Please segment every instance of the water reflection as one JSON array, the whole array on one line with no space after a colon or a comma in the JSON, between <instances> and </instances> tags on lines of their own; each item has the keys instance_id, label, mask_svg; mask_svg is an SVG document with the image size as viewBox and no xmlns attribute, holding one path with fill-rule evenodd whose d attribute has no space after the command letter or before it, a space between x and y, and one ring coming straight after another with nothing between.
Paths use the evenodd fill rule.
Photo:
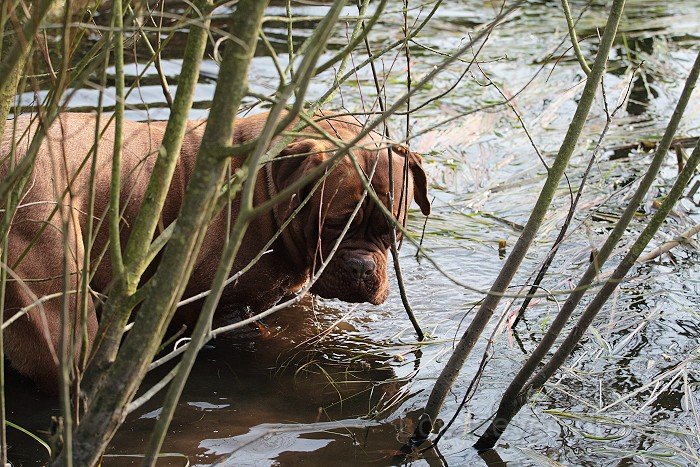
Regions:
<instances>
[{"instance_id":1,"label":"water reflection","mask_svg":"<svg viewBox=\"0 0 700 467\"><path fill-rule=\"evenodd\" d=\"M657 98L659 94L654 88L654 83L655 79L652 73L643 72L634 80L626 107L626 111L631 115L641 115L645 113L651 100ZM627 48L628 52L634 57L637 62L643 61L643 57L653 55L654 41L654 37L646 37L631 40Z\"/></svg>"},{"instance_id":2,"label":"water reflection","mask_svg":"<svg viewBox=\"0 0 700 467\"><path fill-rule=\"evenodd\" d=\"M186 387L163 451L192 453L197 463L206 464L228 458L236 465L254 465L262 459L273 460L283 451L298 453L322 449L336 439L362 438L353 430L377 425L373 418L399 403L408 395L405 386L409 378L398 376L394 366L404 364L376 343L365 339L337 310L321 306L312 307L309 300L305 305L291 308L265 321L270 337L243 340L239 336L219 339L201 353ZM141 439L145 443L161 403L156 399L131 416L126 428L117 435L110 450L111 454L132 452ZM149 382L154 382L169 369L162 368ZM331 440L311 434L328 432Z\"/></svg>"},{"instance_id":3,"label":"water reflection","mask_svg":"<svg viewBox=\"0 0 700 467\"><path fill-rule=\"evenodd\" d=\"M336 465L389 464L413 430L412 425L452 347L452 340L470 322L466 312L481 295L457 288L425 262L416 261L408 244L401 255L409 294L421 324L435 339L417 345L396 293L381 307L325 302L312 309L310 304L286 310L266 323L272 338L220 339L202 352L181 400L163 450L183 454L197 464L254 465L306 463ZM594 415L601 403L610 403L652 382L697 347L700 331L695 323L700 287L697 255L689 247L676 264L649 265L623 289L595 325L598 336L581 347L570 367L542 392L532 409L523 410L497 450L480 456L472 450L473 432L493 411L502 392L526 355L535 347L557 307L544 299L530 307L518 332L501 334L480 388L439 448L448 464L530 465L553 462L596 465L617 458L625 465L649 460L628 452L684 444L670 429L694 425L683 391L697 384L697 373L689 369L690 387L673 383L639 413L650 392L643 391L611 410L611 421L569 418ZM434 214L427 222L424 245L445 270L478 288L488 288L500 267L498 241L515 244L546 172L509 109L499 108L461 118L440 128L430 128L438 120L477 108L501 98L493 89L471 79L463 81L447 98L429 105L410 121L411 132L424 134L410 145L424 154L435 197ZM621 147L616 156L599 160L581 202L586 207L545 282L553 290L567 290L625 203L625 190L608 201L610 190L631 187L648 160L637 148L658 137L666 123L700 38L700 7L696 1L627 1L626 17L605 80L611 105L626 89L632 68L644 57L647 72L633 79L632 96L607 136L605 147ZM557 2L538 0L493 34L481 67L510 96L538 75L515 102L547 160L557 150L576 103L583 76L571 53L556 48L567 36ZM442 58L425 47L448 53L460 44L473 26L489 21L501 2L450 0L411 47L414 76L423 74ZM32 386L15 375L8 383L8 418L40 434L58 405L35 392ZM131 416L110 447L111 455L141 453L160 407L156 399ZM168 109L153 69L148 69L127 101L129 118L167 118ZM568 208L569 191L562 187L533 252L523 263L524 272L535 271ZM575 15L587 8L578 26L585 55L594 56L596 29L603 26L608 2L571 1ZM363 69L328 107L358 109L373 96L369 72ZM589 156L587 142L596 140L606 120L599 100L588 122L581 146L567 173L574 186ZM276 70L262 46L252 66L251 90L268 94L276 88ZM207 59L196 94L193 118L205 117L219 72L216 62ZM12 460L23 464L46 458L39 446L10 429ZM386 57L387 96L397 96L405 90L405 59L399 54ZM164 55L164 69L175 93L185 35L178 32ZM374 49L395 38L395 26L403 22L397 7L391 5L371 42ZM415 99L421 102L450 87L465 68L458 62ZM91 110L97 103L97 90L80 90L68 104L69 110ZM444 410L451 415L476 368L469 363ZM278 53L285 52L286 35L281 22L271 22L264 27ZM128 84L136 83L146 53L139 43L127 69ZM693 132L700 124L700 99L693 100L680 131ZM684 221L700 222L699 215L688 207L669 223L669 236ZM332 81L332 72L316 78L307 99L318 97ZM295 23L295 46L312 32L316 19ZM295 15L323 15L325 6L295 4ZM139 464L138 458L107 457L105 465ZM284 2L274 2L269 15L285 16ZM408 224L416 233L423 230L423 219L414 216ZM431 452L423 462L440 466L440 455ZM346 30L339 26L334 45L343 44ZM146 384L154 384L168 368L160 368ZM647 428L660 429L663 420L669 430L651 434ZM175 13L185 2L167 2ZM105 97L108 109L113 103L111 87ZM182 458L171 457L167 463L182 466ZM29 93L21 98L26 105L35 97ZM225 28L224 13L214 24ZM480 342L473 354L480 356L484 345Z\"/></svg>"}]
</instances>

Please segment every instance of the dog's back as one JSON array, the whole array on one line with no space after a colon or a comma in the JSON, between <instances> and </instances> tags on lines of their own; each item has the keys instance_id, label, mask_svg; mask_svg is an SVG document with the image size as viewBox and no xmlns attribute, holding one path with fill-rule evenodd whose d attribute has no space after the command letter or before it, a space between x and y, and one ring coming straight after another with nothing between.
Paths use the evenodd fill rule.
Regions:
<instances>
[{"instance_id":1,"label":"dog's back","mask_svg":"<svg viewBox=\"0 0 700 467\"><path fill-rule=\"evenodd\" d=\"M59 116L46 133L25 178L21 192L16 190L18 204L9 230L8 265L11 269L6 294L4 320L15 319L4 331L6 353L14 366L51 393L57 381L56 367L63 304L64 272L68 272L68 306L71 311L69 328L75 330L75 356L79 355L82 329L76 325L82 300L79 293L80 271L83 267L85 233L87 224L91 186L94 194L92 253L91 262L94 266L91 286L99 291L107 287L111 279L111 269L106 251L108 240L106 213L108 207L114 145L114 126L109 116L102 116L96 152L94 148L97 123L95 115L79 113L66 113ZM165 122L143 122L125 121L123 133L120 207L124 221L121 233L123 243L127 240L130 226L141 203L165 130ZM0 179L7 180L11 170L28 156L31 144L39 126L38 119L21 115L15 120L8 120L0 147ZM200 126L191 125L170 190L183 194L199 143ZM172 196L166 204L163 214L169 223L177 214L180 196ZM88 308L87 332L91 337L98 326L91 298L87 296Z\"/></svg>"}]
</instances>

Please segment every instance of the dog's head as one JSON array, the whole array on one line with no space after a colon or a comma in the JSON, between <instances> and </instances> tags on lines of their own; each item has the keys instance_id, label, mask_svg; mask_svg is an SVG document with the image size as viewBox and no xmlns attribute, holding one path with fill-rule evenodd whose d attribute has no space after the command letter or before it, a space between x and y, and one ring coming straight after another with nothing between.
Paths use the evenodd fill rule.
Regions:
<instances>
[{"instance_id":1,"label":"dog's head","mask_svg":"<svg viewBox=\"0 0 700 467\"><path fill-rule=\"evenodd\" d=\"M312 288L312 292L326 298L336 298L349 302L368 302L379 305L388 297L387 258L395 222L405 224L409 204L415 199L424 214L429 215L430 205L427 195L427 183L421 157L400 146L382 147L380 135L371 134L355 146L352 152L360 169L370 181L374 191L381 202L392 215L390 220L369 194L363 198L365 188L353 160L348 155L322 171L321 176L309 177L314 170L333 157L338 147L326 140L311 138L298 140L287 147L272 167L273 180L278 192L296 181L307 177L310 181L287 201L275 207L278 219L286 219L298 210L295 219L282 235L288 248L307 261L306 265L312 273L316 272L331 254L358 203L362 202L332 258ZM355 122L333 118L319 122L321 127L332 137L347 143L353 140L362 128ZM393 164L393 190L390 182L388 161L391 156ZM389 191L393 191L393 206L389 207ZM304 207L299 206L308 196L308 200ZM401 233L396 231L397 239L401 239Z\"/></svg>"}]
</instances>

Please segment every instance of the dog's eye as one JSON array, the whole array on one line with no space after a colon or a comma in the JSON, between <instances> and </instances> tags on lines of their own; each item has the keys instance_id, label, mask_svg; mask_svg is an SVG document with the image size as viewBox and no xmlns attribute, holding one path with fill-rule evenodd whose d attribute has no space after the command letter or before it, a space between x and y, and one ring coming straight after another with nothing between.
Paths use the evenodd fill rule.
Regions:
<instances>
[{"instance_id":1,"label":"dog's eye","mask_svg":"<svg viewBox=\"0 0 700 467\"><path fill-rule=\"evenodd\" d=\"M394 223L395 219L389 219L386 215L383 219L383 222L379 222L378 229L378 233L383 234L381 235L390 234L391 232L395 227Z\"/></svg>"},{"instance_id":2,"label":"dog's eye","mask_svg":"<svg viewBox=\"0 0 700 467\"><path fill-rule=\"evenodd\" d=\"M327 220L329 221L324 222L323 225L323 229L326 230L339 231L343 229L345 224L343 223L339 223L335 221Z\"/></svg>"},{"instance_id":3,"label":"dog's eye","mask_svg":"<svg viewBox=\"0 0 700 467\"><path fill-rule=\"evenodd\" d=\"M394 225L392 221L384 217L383 219L375 224L375 234L381 241L383 243L387 245L391 243L391 238L392 230L394 230ZM397 238L399 238L399 232L397 232Z\"/></svg>"},{"instance_id":4,"label":"dog's eye","mask_svg":"<svg viewBox=\"0 0 700 467\"><path fill-rule=\"evenodd\" d=\"M345 227L349 219L344 219L326 219L323 225L323 230L329 231L334 233L338 233L342 231ZM355 223L353 221L353 226ZM351 227L352 229L352 224Z\"/></svg>"}]
</instances>

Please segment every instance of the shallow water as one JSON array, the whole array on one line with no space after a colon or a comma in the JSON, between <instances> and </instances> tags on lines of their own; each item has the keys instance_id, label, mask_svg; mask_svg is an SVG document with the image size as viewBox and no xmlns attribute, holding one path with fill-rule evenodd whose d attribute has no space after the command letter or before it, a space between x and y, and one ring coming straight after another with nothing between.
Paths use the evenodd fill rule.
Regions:
<instances>
[{"instance_id":1,"label":"shallow water","mask_svg":"<svg viewBox=\"0 0 700 467\"><path fill-rule=\"evenodd\" d=\"M452 340L470 321L469 310L482 294L455 286L405 242L401 255L408 294L422 326L433 338L418 345L395 289L388 301L379 307L310 299L265 322L274 336L251 340L219 340L202 352L181 401L162 452L178 454L163 459L162 465L184 465L183 455L197 465L323 465L388 464L412 431L414 421L451 350ZM546 162L551 163L571 118L584 75L570 53L558 61L566 31L558 2L532 2L495 31L480 56L482 71L472 70L451 93L411 116L411 149L424 153L434 201L423 244L441 267L475 289L487 289L503 264L497 248L501 239L511 248L528 216L546 172L513 111L505 105L464 116L458 116L503 99L484 73L508 96L520 92L514 104ZM697 420L700 281L700 254L692 243L637 269L600 314L588 339L533 403L522 410L493 454L514 465L567 464L696 464L700 445ZM571 231L543 285L550 291L564 291L575 283L594 246L600 245L626 200L629 183L642 174L650 156L642 150L619 146L659 139L700 43L700 5L694 0L672 2L630 0L604 81L611 109L632 78L632 69L644 59L644 67L633 79L632 96L615 117L589 181ZM471 447L480 424L492 414L505 387L557 311L556 300L536 299L516 330L497 333L494 350L476 394L439 446L446 464L499 464L496 458L481 459ZM442 59L425 47L448 53L466 40L466 35L495 16L500 3L487 1L447 1L411 47L414 81ZM130 417L113 441L104 465L129 465L142 452L160 405L155 399ZM8 391L8 419L36 431L46 428L55 403L35 393L27 382L14 376ZM525 284L552 244L568 208L569 192L564 182L537 240L513 284ZM130 118L167 118L163 95L151 69L128 101ZM599 95L567 174L575 188L606 120ZM369 71L361 71L328 108L370 109L375 95ZM682 200L656 240L671 238L700 220L700 194ZM473 353L441 414L450 418L478 366L494 321ZM406 63L403 53L387 55L378 68L386 72L389 101L406 89ZM390 5L371 39L374 49L400 37L396 31L403 20L396 5ZM274 89L276 73L270 58L261 56L253 60L251 90L267 94ZM215 85L217 64L206 62L192 118L204 117ZM412 101L414 107L451 87L466 66L457 62ZM14 464L41 460L38 446L10 430ZM579 37L590 37L606 18L605 2L593 2L579 23ZM677 171L673 153L642 210L646 214L667 190ZM696 136L700 125L700 100L696 91L678 133ZM97 91L76 92L68 107L81 111L95 106ZM180 64L175 53L166 55L165 66L173 91ZM328 72L316 80L306 99L318 98L333 78ZM278 23L265 29L283 53L285 39ZM647 218L640 215L622 244L630 244ZM324 6L306 6L295 13L304 16L324 13ZM419 235L424 221L416 210L408 226ZM392 135L405 134L403 116L391 122ZM581 45L588 58L595 54L595 41L588 39ZM434 452L415 464L441 464ZM340 23L334 42L341 44L346 32ZM589 2L573 1L576 16ZM311 30L300 28L295 39L302 41ZM284 14L284 7L272 6L269 15ZM413 9L413 18L427 10ZM451 116L453 121L431 128Z\"/></svg>"}]
</instances>

